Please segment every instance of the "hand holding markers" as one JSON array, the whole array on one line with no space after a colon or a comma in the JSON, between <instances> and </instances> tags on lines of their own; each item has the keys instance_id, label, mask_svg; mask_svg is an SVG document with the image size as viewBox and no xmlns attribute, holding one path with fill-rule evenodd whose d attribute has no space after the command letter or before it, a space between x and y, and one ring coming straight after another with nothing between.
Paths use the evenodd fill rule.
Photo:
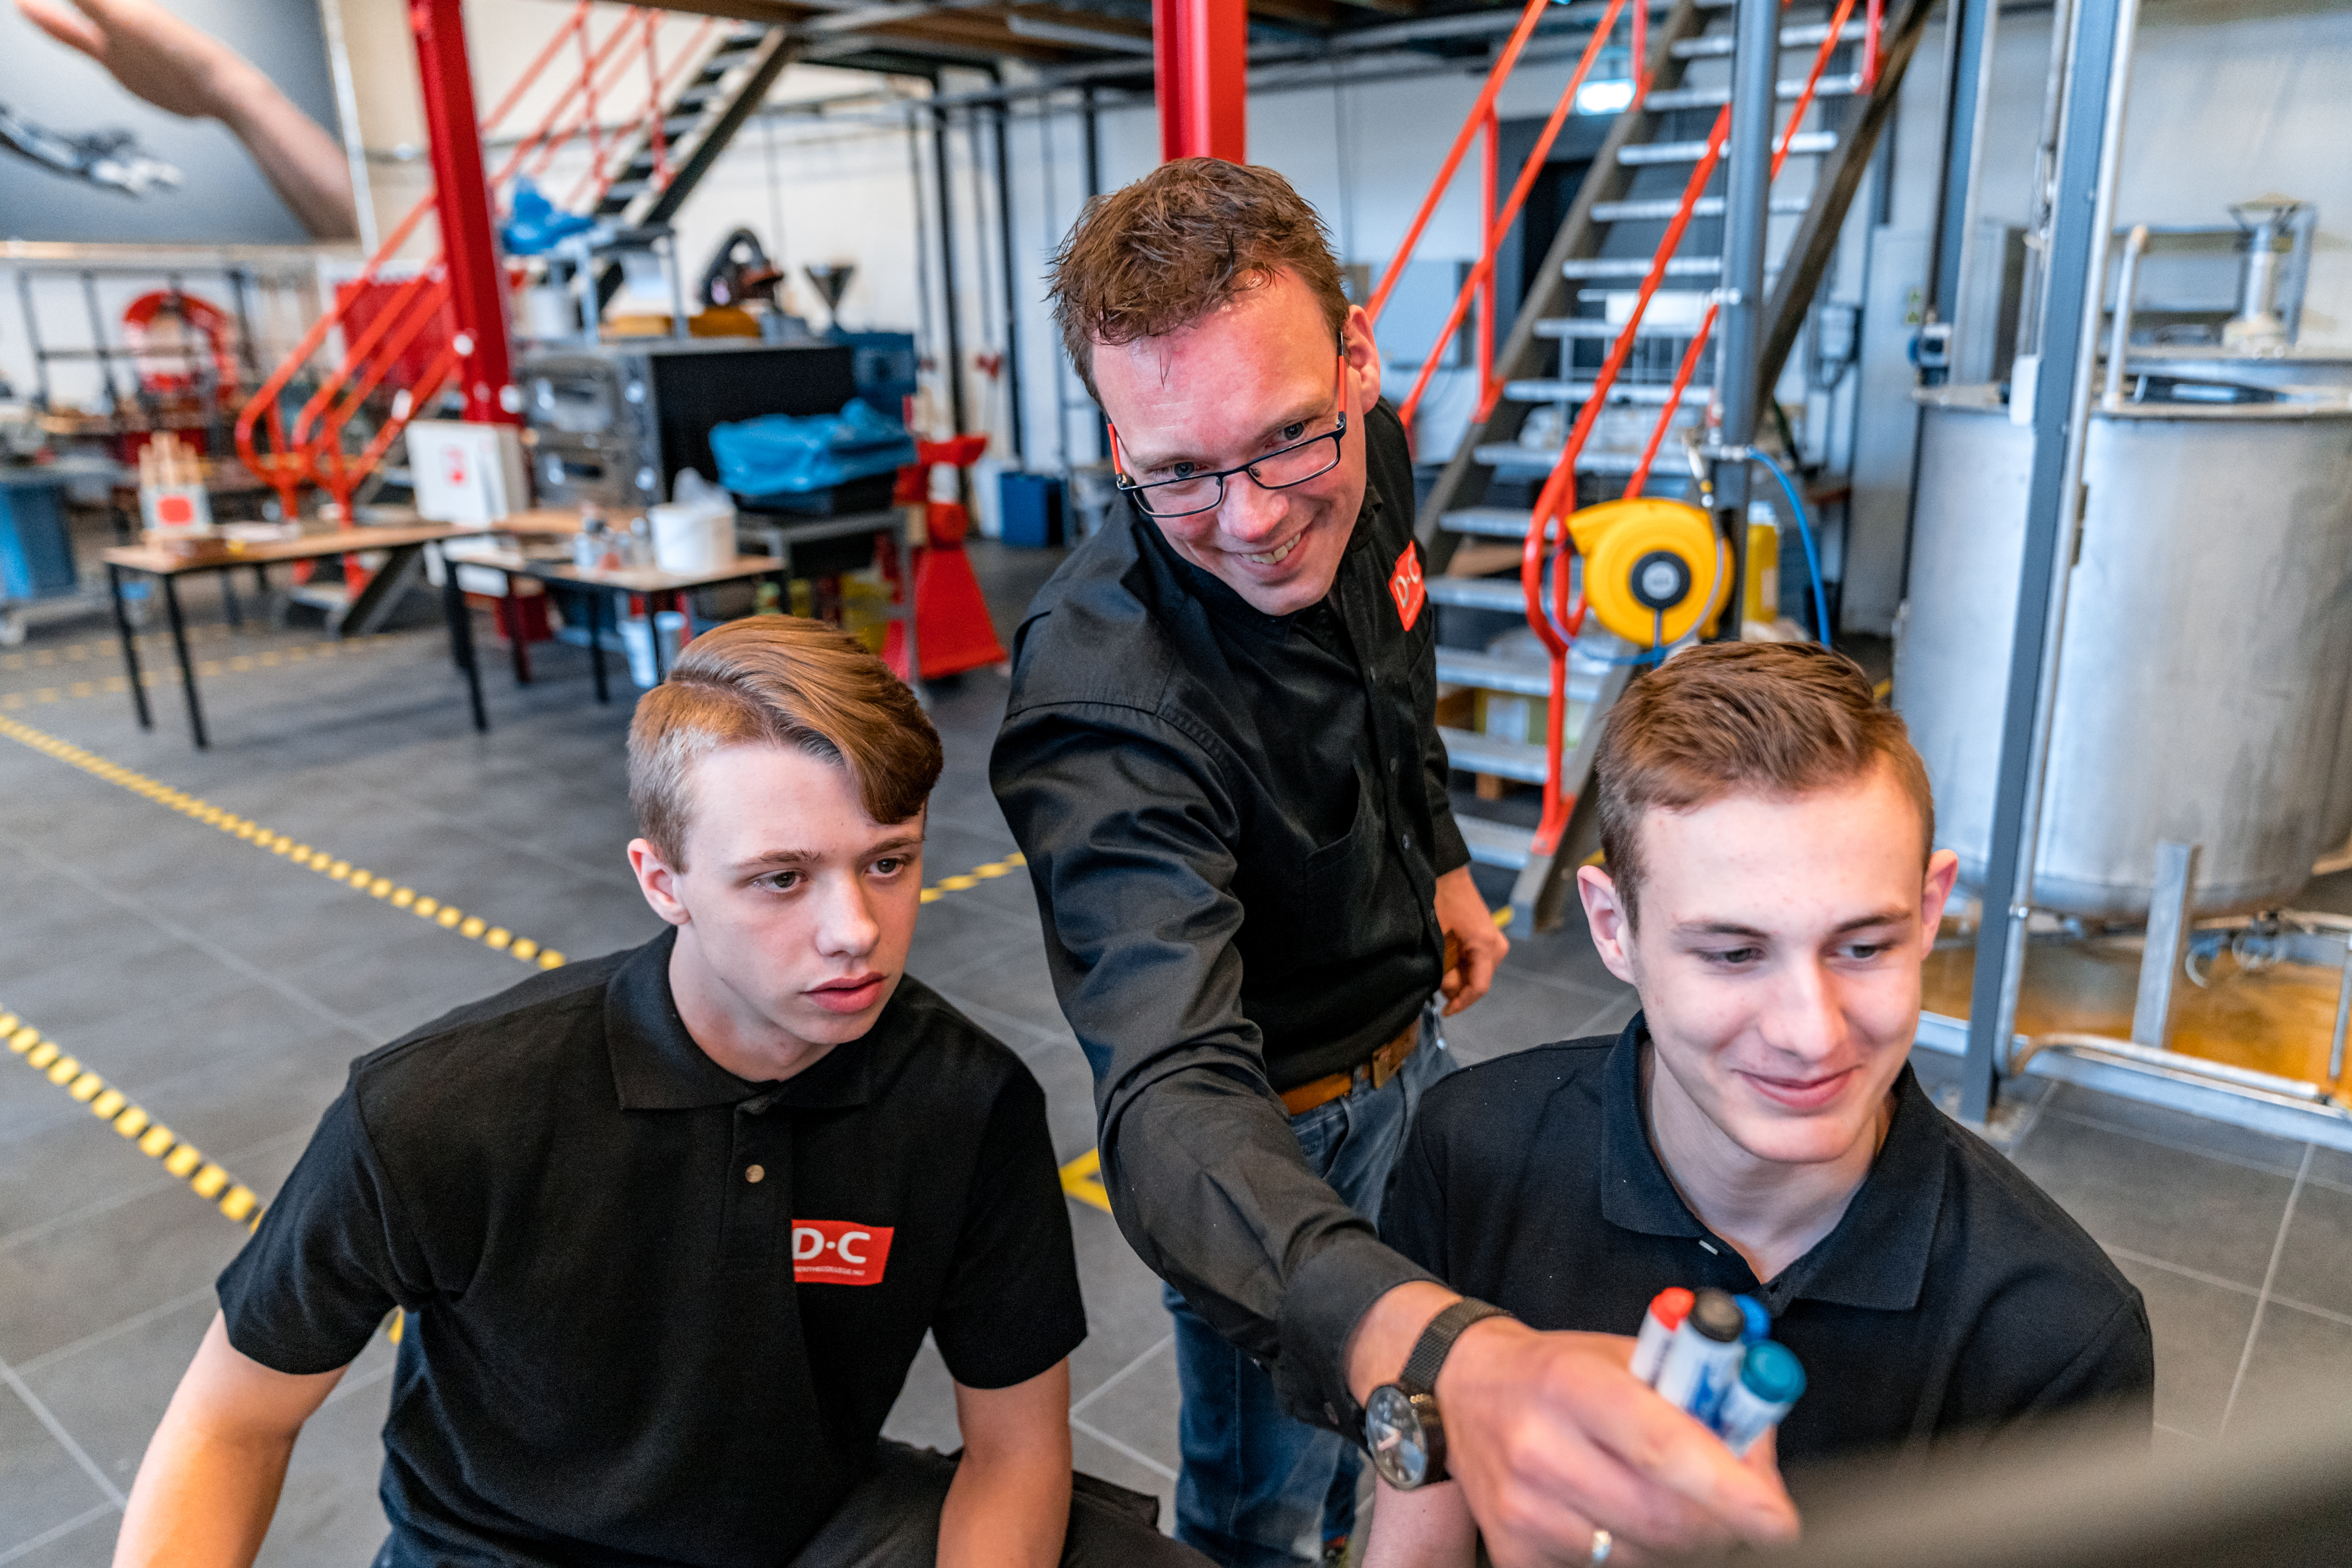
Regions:
<instances>
[{"instance_id":1,"label":"hand holding markers","mask_svg":"<svg viewBox=\"0 0 2352 1568\"><path fill-rule=\"evenodd\" d=\"M1689 1290L1677 1288L1663 1291L1653 1300L1641 1326L1630 1370L1670 1402L1717 1433L1735 1457L1743 1457L1766 1431L1777 1426L1804 1391L1804 1373L1791 1352L1768 1338L1770 1319L1754 1300L1713 1289Z\"/></svg>"}]
</instances>

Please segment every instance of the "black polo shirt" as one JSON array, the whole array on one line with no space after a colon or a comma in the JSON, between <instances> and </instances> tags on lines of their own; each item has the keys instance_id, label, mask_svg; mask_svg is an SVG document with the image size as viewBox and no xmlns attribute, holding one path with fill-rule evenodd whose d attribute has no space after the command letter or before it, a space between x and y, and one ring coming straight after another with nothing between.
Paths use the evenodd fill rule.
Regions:
<instances>
[{"instance_id":1,"label":"black polo shirt","mask_svg":"<svg viewBox=\"0 0 2352 1568\"><path fill-rule=\"evenodd\" d=\"M1451 1075L1426 1092L1382 1226L1385 1237L1458 1290L1505 1308L1535 1328L1632 1334L1658 1290L1707 1286L1756 1296L1774 1316L1773 1333L1805 1366L1809 1386L1780 1432L1780 1458L1792 1471L1835 1456L1972 1434L2089 1402L2114 1401L2144 1425L2152 1422L2153 1349L2141 1295L2073 1219L2009 1162L1943 1115L1904 1068L1885 1145L1839 1224L1808 1253L1767 1283L1685 1205L1654 1152L1639 1084L1647 1030L1638 1014L1620 1036L1540 1046Z\"/></svg>"},{"instance_id":2,"label":"black polo shirt","mask_svg":"<svg viewBox=\"0 0 2352 1568\"><path fill-rule=\"evenodd\" d=\"M231 1342L249 1358L294 1374L348 1364L395 1303L408 1312L393 1387L382 1488L398 1563L777 1565L797 1552L859 1478L927 1330L959 1383L1008 1387L1050 1369L1085 1337L1073 1251L1038 1086L1019 1060L909 976L870 1031L779 1084L738 1080L695 1046L671 1001L667 933L641 948L547 973L362 1058L252 1240L218 1282Z\"/></svg>"}]
</instances>

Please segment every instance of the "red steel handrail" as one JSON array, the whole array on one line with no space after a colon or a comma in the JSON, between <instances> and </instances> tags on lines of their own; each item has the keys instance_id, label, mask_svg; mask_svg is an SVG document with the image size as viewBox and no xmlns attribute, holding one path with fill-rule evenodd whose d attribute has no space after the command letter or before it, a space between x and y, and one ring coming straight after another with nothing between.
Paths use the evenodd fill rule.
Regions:
<instances>
[{"instance_id":1,"label":"red steel handrail","mask_svg":"<svg viewBox=\"0 0 2352 1568\"><path fill-rule=\"evenodd\" d=\"M1410 393L1399 409L1400 420L1410 433L1414 415L1449 342L1465 317L1473 299L1482 289L1490 293L1496 259L1544 166L1550 148L1572 110L1575 100L1628 0L1612 0L1522 167L1507 198L1482 237L1481 254L1463 285ZM1474 423L1485 422L1499 388L1493 379L1490 362L1481 366L1479 408ZM1633 0L1636 16L1645 10L1647 0ZM1402 265L1402 257L1383 283L1392 281Z\"/></svg>"},{"instance_id":2,"label":"red steel handrail","mask_svg":"<svg viewBox=\"0 0 2352 1568\"><path fill-rule=\"evenodd\" d=\"M1435 210L1444 195L1473 139L1477 135L1518 58L1553 0L1528 0L1518 21L1489 72L1488 78L1447 154L1421 206L1365 309L1375 324Z\"/></svg>"},{"instance_id":3,"label":"red steel handrail","mask_svg":"<svg viewBox=\"0 0 2352 1568\"><path fill-rule=\"evenodd\" d=\"M1654 460L1675 417L1719 314L1719 303L1711 301L1681 362L1666 402L1624 493L1629 500L1642 494ZM1816 89L1855 1L1841 0L1773 155L1769 176L1776 181L1782 171L1798 128L1813 101Z\"/></svg>"},{"instance_id":4,"label":"red steel handrail","mask_svg":"<svg viewBox=\"0 0 2352 1568\"><path fill-rule=\"evenodd\" d=\"M441 247L376 310L374 316L298 411L290 433L280 399L431 213L437 216L437 194L427 194L404 216L347 286L240 409L233 429L236 449L248 468L272 487L288 516L295 514L303 485L319 483L333 496L350 526L349 500L416 410L426 408L472 348L462 335L437 353L357 455L344 453L343 430L449 302L450 287ZM666 72L657 59L657 10L633 5L592 49L593 0L580 0L481 123L487 136L510 114L568 44L580 54L579 71L488 180L494 191L532 161L542 174L559 148L585 132L592 158L581 187L600 199L614 179L605 166L614 149L628 145L630 130L643 130L652 142L656 188L672 176L665 122L668 95L718 22L706 16ZM643 111L607 138L598 110L619 86L640 48L646 57L647 102ZM267 452L257 440L257 427L268 438Z\"/></svg>"}]
</instances>

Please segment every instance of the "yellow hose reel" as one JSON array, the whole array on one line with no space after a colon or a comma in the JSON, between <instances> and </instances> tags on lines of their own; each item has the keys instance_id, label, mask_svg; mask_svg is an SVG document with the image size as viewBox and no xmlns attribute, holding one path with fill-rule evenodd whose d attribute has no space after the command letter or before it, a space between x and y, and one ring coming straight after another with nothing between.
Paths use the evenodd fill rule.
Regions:
<instances>
[{"instance_id":1,"label":"yellow hose reel","mask_svg":"<svg viewBox=\"0 0 2352 1568\"><path fill-rule=\"evenodd\" d=\"M1671 644L1716 616L1729 601L1733 574L1729 557L1706 511L1684 502L1646 497L1601 502L1573 513L1568 526L1577 552L1583 557L1582 591L1589 608L1608 630L1643 648Z\"/></svg>"}]
</instances>

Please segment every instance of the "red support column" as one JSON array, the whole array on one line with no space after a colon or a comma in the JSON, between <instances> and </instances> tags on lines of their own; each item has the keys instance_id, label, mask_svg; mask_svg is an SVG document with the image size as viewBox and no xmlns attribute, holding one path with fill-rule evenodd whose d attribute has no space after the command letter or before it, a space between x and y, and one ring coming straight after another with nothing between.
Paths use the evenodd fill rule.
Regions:
<instances>
[{"instance_id":1,"label":"red support column","mask_svg":"<svg viewBox=\"0 0 2352 1568\"><path fill-rule=\"evenodd\" d=\"M461 0L409 0L410 21L416 42L436 194L436 207L458 333L471 347L460 369L467 420L519 424L520 411L503 406L511 378L506 285L493 230L464 30Z\"/></svg>"},{"instance_id":2,"label":"red support column","mask_svg":"<svg viewBox=\"0 0 2352 1568\"><path fill-rule=\"evenodd\" d=\"M1163 161L1193 156L1215 157L1236 163L1246 163L1246 0L1153 0L1156 87L1160 120Z\"/></svg>"}]
</instances>

